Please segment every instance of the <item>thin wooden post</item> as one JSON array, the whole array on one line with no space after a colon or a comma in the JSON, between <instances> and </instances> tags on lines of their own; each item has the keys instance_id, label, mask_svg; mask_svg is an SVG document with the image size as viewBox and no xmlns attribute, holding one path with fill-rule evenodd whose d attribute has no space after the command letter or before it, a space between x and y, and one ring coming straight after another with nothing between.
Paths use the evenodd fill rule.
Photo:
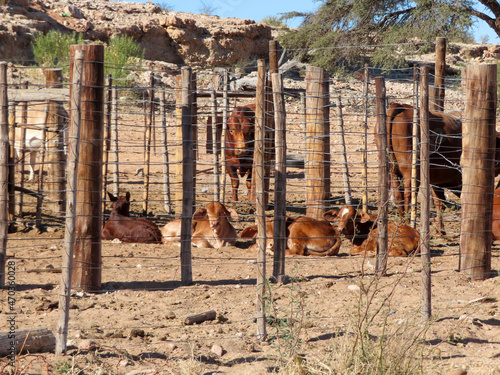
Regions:
<instances>
[{"instance_id":1,"label":"thin wooden post","mask_svg":"<svg viewBox=\"0 0 500 375\"><path fill-rule=\"evenodd\" d=\"M274 256L273 275L277 283L282 283L285 275L285 253L287 237L286 234L286 114L284 100L282 76L278 72L271 75L272 82L274 101L275 144L276 163L274 175L275 176L274 217Z\"/></svg>"},{"instance_id":2,"label":"thin wooden post","mask_svg":"<svg viewBox=\"0 0 500 375\"><path fill-rule=\"evenodd\" d=\"M20 138L19 142L20 146L20 151L19 156L18 165L20 172L20 179L19 184L22 190L24 187L24 177L23 173L25 164L26 149L26 127L22 126L20 132ZM27 125L27 121L28 103L23 101L20 105L21 113L20 112L21 124L23 125ZM21 217L23 216L24 194L19 194L18 209L17 215ZM23 90L28 88L28 81L24 81L22 86Z\"/></svg>"},{"instance_id":3,"label":"thin wooden post","mask_svg":"<svg viewBox=\"0 0 500 375\"><path fill-rule=\"evenodd\" d=\"M176 120L174 142L175 145L174 164L175 171L174 176L174 184L175 188L174 195L174 210L177 216L182 211L183 199L183 190L182 186L183 182L183 132L182 122L183 116L182 93L182 75L175 76L176 83L175 96L175 116Z\"/></svg>"},{"instance_id":4,"label":"thin wooden post","mask_svg":"<svg viewBox=\"0 0 500 375\"><path fill-rule=\"evenodd\" d=\"M39 169L38 188L38 192L36 204L36 213L35 226L37 230L39 234L43 231L42 224L42 207L43 203L44 183L45 152L46 147L47 131L47 127L50 105L51 107L50 101L48 101L45 108L45 114L42 131L40 152L38 156L39 160Z\"/></svg>"},{"instance_id":5,"label":"thin wooden post","mask_svg":"<svg viewBox=\"0 0 500 375\"><path fill-rule=\"evenodd\" d=\"M181 67L181 105L182 155L182 213L181 236L181 281L182 285L189 285L193 282L192 275L191 242L191 229L193 211L194 191L194 184L193 180L194 172L194 160L192 122L192 96L190 90L192 83L192 71L190 67Z\"/></svg>"},{"instance_id":6,"label":"thin wooden post","mask_svg":"<svg viewBox=\"0 0 500 375\"><path fill-rule=\"evenodd\" d=\"M446 38L440 37L436 38L435 53L436 53L435 60L435 65L434 94L432 100L431 109L438 111L444 111L445 89L445 77L446 55Z\"/></svg>"},{"instance_id":7,"label":"thin wooden post","mask_svg":"<svg viewBox=\"0 0 500 375\"><path fill-rule=\"evenodd\" d=\"M173 212L172 207L171 195L170 186L170 167L168 149L167 123L166 118L167 113L166 106L167 106L166 99L165 91L163 89L160 94L161 95L160 104L161 133L163 152L162 150L163 172L163 181L164 201L165 211L169 214Z\"/></svg>"},{"instance_id":8,"label":"thin wooden post","mask_svg":"<svg viewBox=\"0 0 500 375\"><path fill-rule=\"evenodd\" d=\"M417 171L418 157L418 141L419 139L418 134L419 130L418 121L419 106L418 99L419 90L418 77L418 69L416 65L414 65L413 72L413 92L414 104L412 134L412 154L411 185L410 225L414 228L416 227L417 209L418 185L417 177L418 175Z\"/></svg>"},{"instance_id":9,"label":"thin wooden post","mask_svg":"<svg viewBox=\"0 0 500 375\"><path fill-rule=\"evenodd\" d=\"M72 72L70 107L71 107L70 133L68 139L67 176L67 191L65 231L60 293L59 296L59 315L55 355L66 354L67 348L67 340L69 320L69 309L71 292L74 250L75 237L76 237L75 229L77 196L77 175L79 158L81 114L82 78L83 68L83 63L85 56L85 50L75 50Z\"/></svg>"},{"instance_id":10,"label":"thin wooden post","mask_svg":"<svg viewBox=\"0 0 500 375\"><path fill-rule=\"evenodd\" d=\"M329 95L328 74L324 69L310 66L306 67L306 100L307 122L306 155L306 173L307 177L306 194L306 215L318 219L322 218L329 198L330 188L330 177L329 122Z\"/></svg>"},{"instance_id":11,"label":"thin wooden post","mask_svg":"<svg viewBox=\"0 0 500 375\"><path fill-rule=\"evenodd\" d=\"M118 121L118 93L117 86L115 85L111 87L112 92L111 97L112 97L111 106L111 127L112 135L111 133L112 142L111 147L114 155L113 172L113 194L118 197L119 193L119 144Z\"/></svg>"},{"instance_id":12,"label":"thin wooden post","mask_svg":"<svg viewBox=\"0 0 500 375\"><path fill-rule=\"evenodd\" d=\"M368 150L368 122L369 100L369 88L370 80L368 64L365 64L364 71L364 83L363 87L364 95L364 109L363 132L363 140L362 163L363 164L362 171L362 182L363 186L362 201L362 207L364 212L368 212L368 156L367 158Z\"/></svg>"},{"instance_id":13,"label":"thin wooden post","mask_svg":"<svg viewBox=\"0 0 500 375\"><path fill-rule=\"evenodd\" d=\"M151 146L152 136L154 105L154 75L152 71L150 74L150 86L148 90L148 96L149 100L146 106L145 117L146 115L145 138L144 161L144 171L143 182L144 186L143 197L143 216L147 216L149 196L150 163L151 155Z\"/></svg>"},{"instance_id":14,"label":"thin wooden post","mask_svg":"<svg viewBox=\"0 0 500 375\"><path fill-rule=\"evenodd\" d=\"M9 169L9 180L8 184L9 198L8 208L9 226L9 232L16 232L15 225L15 164L15 131L16 127L15 118L15 109L16 111L15 104L8 108L11 112L12 121L9 121L12 125L9 131L9 163L8 161Z\"/></svg>"},{"instance_id":15,"label":"thin wooden post","mask_svg":"<svg viewBox=\"0 0 500 375\"><path fill-rule=\"evenodd\" d=\"M47 121L44 125L47 129L48 133L46 147L47 151L46 157L48 166L47 169L47 179L46 184L47 196L49 200L47 203L47 208L57 214L63 214L65 206L65 180L64 169L65 165L64 146L64 127L67 123L63 117L63 108L61 102L50 101L47 116ZM62 88L62 69L44 69L46 87L55 88ZM38 179L42 179L41 172ZM45 146L44 143L42 143L42 150Z\"/></svg>"},{"instance_id":16,"label":"thin wooden post","mask_svg":"<svg viewBox=\"0 0 500 375\"><path fill-rule=\"evenodd\" d=\"M352 204L352 197L351 193L349 175L349 171L347 157L347 151L345 141L345 137L342 106L341 96L339 95L337 98L337 104L339 116L338 123L340 140L341 152L342 175L343 177L345 202L348 206Z\"/></svg>"},{"instance_id":17,"label":"thin wooden post","mask_svg":"<svg viewBox=\"0 0 500 375\"><path fill-rule=\"evenodd\" d=\"M7 79L7 62L0 62L0 288L5 287L6 275L6 253L7 247L8 221L8 181L9 169L8 165L9 161L9 133L8 110Z\"/></svg>"},{"instance_id":18,"label":"thin wooden post","mask_svg":"<svg viewBox=\"0 0 500 375\"><path fill-rule=\"evenodd\" d=\"M307 118L307 108L306 97L305 93L301 92L300 94L301 112L303 139L306 140L305 145L305 149L304 151L307 156L307 124L308 119ZM308 182L307 184L308 178L307 173L304 173L304 195L307 196L308 188ZM306 172L307 168L307 157L304 160L304 169Z\"/></svg>"},{"instance_id":19,"label":"thin wooden post","mask_svg":"<svg viewBox=\"0 0 500 375\"><path fill-rule=\"evenodd\" d=\"M111 147L111 134L112 92L112 78L111 74L108 74L106 79L105 104L105 115L104 136L103 143L104 141L103 158L103 174L102 205L102 212L104 213L106 208L107 192L109 182L108 179L109 159L109 155Z\"/></svg>"},{"instance_id":20,"label":"thin wooden post","mask_svg":"<svg viewBox=\"0 0 500 375\"><path fill-rule=\"evenodd\" d=\"M429 67L422 67L421 82L420 119L420 137L421 141L420 148L421 204L420 239L420 250L422 266L422 271L421 275L422 283L422 317L428 321L431 317L431 269L430 246L430 201L429 158L430 146L429 123Z\"/></svg>"},{"instance_id":21,"label":"thin wooden post","mask_svg":"<svg viewBox=\"0 0 500 375\"><path fill-rule=\"evenodd\" d=\"M482 280L491 276L492 215L494 183L494 170L496 139L497 71L496 64L479 64L466 66L466 97L465 120L463 124L463 145L462 162L463 166L462 211L460 246L460 271L472 280Z\"/></svg>"},{"instance_id":22,"label":"thin wooden post","mask_svg":"<svg viewBox=\"0 0 500 375\"><path fill-rule=\"evenodd\" d=\"M223 74L223 97L222 101L223 119L223 126L221 140L221 155L222 177L222 202L225 203L226 201L226 183L227 179L226 166L226 135L228 124L227 124L229 112L229 99L228 95L229 87L229 71L226 69L224 69Z\"/></svg>"},{"instance_id":23,"label":"thin wooden post","mask_svg":"<svg viewBox=\"0 0 500 375\"><path fill-rule=\"evenodd\" d=\"M74 60L76 50L82 49L86 51L86 57L83 67L82 85L81 126L80 140L81 144L79 157L77 199L76 213L77 217L75 234L74 261L73 287L82 289L86 291L96 291L101 289L101 241L102 219L102 178L103 128L104 70L104 45L71 45L70 50L70 62ZM73 71L70 63L70 75Z\"/></svg>"},{"instance_id":24,"label":"thin wooden post","mask_svg":"<svg viewBox=\"0 0 500 375\"><path fill-rule=\"evenodd\" d=\"M378 179L379 191L378 218L378 241L376 267L376 273L380 276L385 275L387 264L387 257L388 235L387 227L388 223L388 190L389 186L388 179L388 157L387 152L388 148L387 143L386 110L386 96L385 81L383 77L375 77L376 94L377 126L378 132L377 137L380 141L379 158L379 181Z\"/></svg>"},{"instance_id":25,"label":"thin wooden post","mask_svg":"<svg viewBox=\"0 0 500 375\"><path fill-rule=\"evenodd\" d=\"M262 341L266 338L267 334L266 330L265 307L265 302L264 298L266 290L266 251L265 199L265 183L264 179L265 173L264 159L265 147L265 106L266 80L265 61L262 59L258 59L258 72L256 98L255 125L255 136L253 168L253 174L252 179L255 183L256 220L258 229L257 246L258 244L257 265L257 299L256 303L257 329L257 338Z\"/></svg>"},{"instance_id":26,"label":"thin wooden post","mask_svg":"<svg viewBox=\"0 0 500 375\"><path fill-rule=\"evenodd\" d=\"M214 201L220 201L220 184L219 165L220 167L219 158L219 152L220 146L218 142L218 133L217 108L217 103L216 90L212 90L211 95L212 108L211 113L211 125L212 147L211 147L213 155L213 171L214 185L214 189L213 193Z\"/></svg>"},{"instance_id":27,"label":"thin wooden post","mask_svg":"<svg viewBox=\"0 0 500 375\"><path fill-rule=\"evenodd\" d=\"M191 118L191 133L193 156L193 164L192 168L193 172L192 179L192 190L193 192L192 199L193 210L196 204L196 193L197 179L196 172L197 168L198 150L198 121L197 84L197 76L196 72L191 72L191 79L189 83L189 88L188 92L190 100L191 106L191 110L190 114Z\"/></svg>"}]
</instances>

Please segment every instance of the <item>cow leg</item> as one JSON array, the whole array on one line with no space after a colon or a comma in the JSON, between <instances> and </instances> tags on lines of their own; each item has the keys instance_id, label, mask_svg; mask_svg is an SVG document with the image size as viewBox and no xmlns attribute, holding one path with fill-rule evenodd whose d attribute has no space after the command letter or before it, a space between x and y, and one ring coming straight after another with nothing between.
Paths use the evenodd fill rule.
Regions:
<instances>
[{"instance_id":1,"label":"cow leg","mask_svg":"<svg viewBox=\"0 0 500 375\"><path fill-rule=\"evenodd\" d=\"M229 176L230 176L232 189L232 200L234 201L238 201L239 178L237 171L237 170L234 166L230 164L226 164L226 169Z\"/></svg>"},{"instance_id":2,"label":"cow leg","mask_svg":"<svg viewBox=\"0 0 500 375\"><path fill-rule=\"evenodd\" d=\"M396 204L399 215L403 218L405 217L404 202L403 191L402 193L403 187L399 178L395 173L391 172L390 177L390 182L394 196L395 204Z\"/></svg>"},{"instance_id":3,"label":"cow leg","mask_svg":"<svg viewBox=\"0 0 500 375\"><path fill-rule=\"evenodd\" d=\"M35 168L37 153L36 151L32 151L30 152L29 161L29 176L28 181L32 181L34 180L35 172Z\"/></svg>"},{"instance_id":4,"label":"cow leg","mask_svg":"<svg viewBox=\"0 0 500 375\"><path fill-rule=\"evenodd\" d=\"M445 199L444 189L436 186L437 187L431 187L431 191L433 196L434 205L436 210L436 227L438 234L443 235L447 234L446 233L444 229L442 213L443 209L443 202Z\"/></svg>"},{"instance_id":5,"label":"cow leg","mask_svg":"<svg viewBox=\"0 0 500 375\"><path fill-rule=\"evenodd\" d=\"M252 168L249 168L248 173L246 180L247 192L248 199L251 200L252 196Z\"/></svg>"}]
</instances>

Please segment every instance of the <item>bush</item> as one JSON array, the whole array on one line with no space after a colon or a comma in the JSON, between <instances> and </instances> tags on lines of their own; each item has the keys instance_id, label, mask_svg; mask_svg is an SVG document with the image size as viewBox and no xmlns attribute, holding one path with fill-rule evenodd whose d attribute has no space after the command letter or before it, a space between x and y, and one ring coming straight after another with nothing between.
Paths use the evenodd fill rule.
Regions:
<instances>
[{"instance_id":1,"label":"bush","mask_svg":"<svg viewBox=\"0 0 500 375\"><path fill-rule=\"evenodd\" d=\"M44 67L63 67L63 73L67 73L69 69L69 47L73 44L83 44L83 37L81 33L72 32L71 34L65 34L59 31L51 30L47 34L37 33L34 37L33 51L35 60L38 65Z\"/></svg>"},{"instance_id":2,"label":"bush","mask_svg":"<svg viewBox=\"0 0 500 375\"><path fill-rule=\"evenodd\" d=\"M273 16L268 16L263 18L260 22L261 23L265 24L272 27L280 27L284 28L287 27L286 21L285 23L282 18L277 16L271 15Z\"/></svg>"},{"instance_id":3,"label":"bush","mask_svg":"<svg viewBox=\"0 0 500 375\"><path fill-rule=\"evenodd\" d=\"M144 57L144 49L139 46L139 44L130 37L125 35L115 37L110 40L105 52L105 74L111 74L115 80L120 79L125 79L129 74L128 69L137 68L137 61L133 58L138 58L140 63Z\"/></svg>"}]
</instances>

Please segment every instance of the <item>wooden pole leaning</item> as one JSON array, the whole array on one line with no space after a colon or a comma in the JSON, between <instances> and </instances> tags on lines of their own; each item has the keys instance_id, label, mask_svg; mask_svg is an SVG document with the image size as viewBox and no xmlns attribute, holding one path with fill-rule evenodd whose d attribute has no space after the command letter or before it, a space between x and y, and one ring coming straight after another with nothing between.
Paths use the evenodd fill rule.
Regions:
<instances>
[{"instance_id":1,"label":"wooden pole leaning","mask_svg":"<svg viewBox=\"0 0 500 375\"><path fill-rule=\"evenodd\" d=\"M338 122L339 134L340 138L341 154L342 172L344 187L344 192L345 202L348 206L352 204L352 197L351 192L349 175L349 171L345 138L344 126L342 106L341 96L338 94L337 101L337 105L339 117Z\"/></svg>"},{"instance_id":2,"label":"wooden pole leaning","mask_svg":"<svg viewBox=\"0 0 500 375\"><path fill-rule=\"evenodd\" d=\"M6 277L6 260L8 225L8 201L9 149L9 129L8 114L7 73L7 62L0 62L0 288L5 287Z\"/></svg>"},{"instance_id":3,"label":"wooden pole leaning","mask_svg":"<svg viewBox=\"0 0 500 375\"><path fill-rule=\"evenodd\" d=\"M264 164L265 150L265 112L266 78L265 61L262 59L258 59L258 72L256 98L255 125L255 137L252 181L255 181L255 191L256 219L258 231L257 242L258 249L257 260L257 299L256 303L257 329L257 338L262 341L267 338L265 311L266 273L266 250L265 197L265 168Z\"/></svg>"},{"instance_id":4,"label":"wooden pole leaning","mask_svg":"<svg viewBox=\"0 0 500 375\"><path fill-rule=\"evenodd\" d=\"M385 275L387 264L388 230L387 231L388 222L388 202L389 198L388 193L389 186L388 179L388 157L387 152L388 148L387 141L386 112L386 96L385 81L383 77L375 77L376 97L376 105L378 129L377 137L380 141L380 149L378 150L379 158L379 175L378 186L379 192L378 215L378 240L376 266L376 271L379 276Z\"/></svg>"},{"instance_id":5,"label":"wooden pole leaning","mask_svg":"<svg viewBox=\"0 0 500 375\"><path fill-rule=\"evenodd\" d=\"M181 70L181 100L180 104L182 139L182 212L181 235L181 251L180 255L181 261L181 283L185 286L192 284L193 279L192 275L191 240L192 221L194 196L194 184L193 180L194 174L194 156L193 143L192 120L192 97L190 88L192 80L192 71L190 67L183 67Z\"/></svg>"},{"instance_id":6,"label":"wooden pole leaning","mask_svg":"<svg viewBox=\"0 0 500 375\"><path fill-rule=\"evenodd\" d=\"M439 37L436 38L435 53L435 73L434 84L433 97L431 101L430 108L436 111L444 111L445 91L445 78L446 56L446 38Z\"/></svg>"},{"instance_id":7,"label":"wooden pole leaning","mask_svg":"<svg viewBox=\"0 0 500 375\"><path fill-rule=\"evenodd\" d=\"M285 252L287 239L286 232L286 114L284 100L282 76L278 73L271 74L273 92L275 128L275 145L276 165L274 174L275 178L275 195L274 200L275 204L274 211L274 256L273 275L277 283L284 283L285 269Z\"/></svg>"},{"instance_id":8,"label":"wooden pole leaning","mask_svg":"<svg viewBox=\"0 0 500 375\"><path fill-rule=\"evenodd\" d=\"M478 64L466 66L466 100L465 119L463 123L463 146L462 159L463 185L461 198L462 206L462 215L460 245L460 272L472 280L483 280L491 276L492 216L494 181L495 147L496 135L497 77L497 64Z\"/></svg>"},{"instance_id":9,"label":"wooden pole leaning","mask_svg":"<svg viewBox=\"0 0 500 375\"><path fill-rule=\"evenodd\" d=\"M368 128L369 88L370 81L369 70L368 64L365 64L364 71L364 86L363 84L364 99L363 103L364 107L363 130L363 139L362 162L363 165L362 170L362 182L363 186L362 201L362 207L364 212L368 212L368 156L367 158L368 150Z\"/></svg>"},{"instance_id":10,"label":"wooden pole leaning","mask_svg":"<svg viewBox=\"0 0 500 375\"><path fill-rule=\"evenodd\" d=\"M72 280L74 246L76 234L75 227L76 216L78 172L79 153L80 143L81 107L82 81L83 65L85 54L85 50L76 50L74 56L71 85L70 112L71 120L70 133L68 139L67 176L66 224L64 242L64 248L62 266L61 283L59 299L59 316L55 351L56 355L65 354L67 350L67 340L69 320L69 310Z\"/></svg>"},{"instance_id":11,"label":"wooden pole leaning","mask_svg":"<svg viewBox=\"0 0 500 375\"><path fill-rule=\"evenodd\" d=\"M420 123L420 137L421 141L420 148L421 204L420 237L420 250L422 266L422 306L421 310L423 319L428 320L431 318L431 269L430 246L430 192L429 167L430 166L429 157L430 144L429 123L430 114L429 113L429 71L428 67L422 67L421 78Z\"/></svg>"},{"instance_id":12,"label":"wooden pole leaning","mask_svg":"<svg viewBox=\"0 0 500 375\"><path fill-rule=\"evenodd\" d=\"M74 270L72 282L74 288L78 288L87 291L98 291L101 287L101 242L102 220L102 170L104 103L104 45L70 45L70 76L73 70L71 64L74 60L76 50L83 49L86 53L86 58L83 65L80 142L76 215L76 237L74 251Z\"/></svg>"}]
</instances>

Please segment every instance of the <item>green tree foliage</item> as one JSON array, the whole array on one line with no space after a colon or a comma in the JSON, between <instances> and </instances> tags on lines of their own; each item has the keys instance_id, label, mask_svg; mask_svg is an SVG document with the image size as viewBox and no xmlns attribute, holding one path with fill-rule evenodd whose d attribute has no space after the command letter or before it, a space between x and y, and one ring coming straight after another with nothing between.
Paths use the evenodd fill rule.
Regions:
<instances>
[{"instance_id":1,"label":"green tree foliage","mask_svg":"<svg viewBox=\"0 0 500 375\"><path fill-rule=\"evenodd\" d=\"M45 67L62 67L64 72L68 70L69 62L69 49L70 45L83 43L83 38L81 33L72 32L71 34L61 32L56 30L52 30L45 34L41 33L37 33L34 37L33 51L35 60L38 65Z\"/></svg>"},{"instance_id":2,"label":"green tree foliage","mask_svg":"<svg viewBox=\"0 0 500 375\"><path fill-rule=\"evenodd\" d=\"M321 0L322 4L315 13L304 13L292 12L284 15L284 20L302 16L303 21L300 27L289 30L280 37L281 44L300 60L334 71L340 71L361 66L368 57L372 64L383 66L396 66L402 63L405 50L418 50L417 44L434 41L436 37L446 37L452 41L472 41L470 32L474 17L485 19L471 8L479 2L466 0L420 0L410 1L388 0ZM500 5L495 1L481 1L485 6L495 3L495 10L500 19ZM421 48L419 52L426 52Z\"/></svg>"},{"instance_id":3,"label":"green tree foliage","mask_svg":"<svg viewBox=\"0 0 500 375\"><path fill-rule=\"evenodd\" d=\"M105 51L105 74L111 74L114 80L125 79L130 72L130 70L138 67L144 57L144 50L133 38L126 35L120 35L110 39L109 43Z\"/></svg>"}]
</instances>

